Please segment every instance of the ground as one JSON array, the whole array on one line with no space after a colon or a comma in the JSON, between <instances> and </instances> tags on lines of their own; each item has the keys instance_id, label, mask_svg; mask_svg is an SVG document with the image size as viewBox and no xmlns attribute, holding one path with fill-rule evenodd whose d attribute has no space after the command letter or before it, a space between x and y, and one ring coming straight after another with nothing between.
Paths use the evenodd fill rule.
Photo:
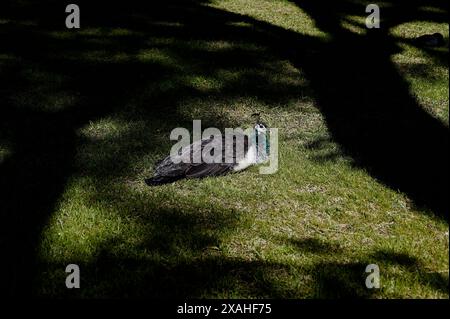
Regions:
<instances>
[{"instance_id":1,"label":"ground","mask_svg":"<svg viewBox=\"0 0 450 319\"><path fill-rule=\"evenodd\" d=\"M328 2L268 0L216 0L212 1L170 1L149 5L129 0L126 7L96 1L96 5L80 1L81 29L65 29L64 5L53 1L6 1L0 13L0 75L6 82L0 89L0 168L2 195L0 240L11 291L17 294L27 293L41 297L148 297L273 298L448 298L448 133L449 117L448 48L418 48L412 39L424 33L441 32L448 42L447 6L438 1L412 1L407 8L390 0L381 4L381 31L365 29L365 1ZM154 164L171 150L170 131L176 127L191 128L193 119L201 119L203 127L246 127L252 123L253 112L261 112L263 120L279 130L279 171L272 175L260 175L257 167L224 177L182 181L158 187L148 187L143 180L152 174ZM81 270L81 289L69 290L65 288L65 265L77 263ZM373 263L379 266L381 289L366 289L366 266Z\"/></svg>"}]
</instances>

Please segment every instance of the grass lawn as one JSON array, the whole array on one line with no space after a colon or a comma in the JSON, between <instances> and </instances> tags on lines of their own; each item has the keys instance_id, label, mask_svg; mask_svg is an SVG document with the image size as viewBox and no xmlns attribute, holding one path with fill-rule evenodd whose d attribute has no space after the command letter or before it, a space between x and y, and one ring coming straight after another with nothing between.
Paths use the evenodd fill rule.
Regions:
<instances>
[{"instance_id":1,"label":"grass lawn","mask_svg":"<svg viewBox=\"0 0 450 319\"><path fill-rule=\"evenodd\" d=\"M412 39L424 33L441 32L448 42L449 27L438 4L427 7L412 2L413 9L400 18L391 13L395 4L382 5L382 21L387 27L385 56L377 53L362 69L364 57L354 63L344 52L360 54L367 39L365 1L342 1L342 11L331 10L323 13L309 1L259 0L218 0L210 1L170 1L153 6L132 2L125 8L80 2L82 28L74 31L64 28L64 7L51 1L8 3L0 13L0 74L8 83L0 88L0 171L3 199L0 247L6 248L5 259L12 263L12 289L42 297L114 297L319 298L351 297L374 298L448 298L449 233L448 219L432 204L433 197L422 191L431 185L416 185L388 178L393 174L384 161L396 161L397 157L377 159L353 137L363 131L364 118L381 120L367 130L383 129L384 123L409 116L409 109L386 116L384 104L410 105L448 141L449 107L448 47L425 49L415 46ZM154 164L171 150L170 131L176 127L192 128L192 120L201 118L203 127L248 127L253 112L262 112L263 121L279 129L279 171L272 175L258 175L258 167L224 177L182 181L158 187L148 187L143 180L152 174ZM378 109L342 117L337 110L343 105L370 104L364 97L385 101ZM72 262L81 267L81 289L65 289L65 267ZM381 289L365 288L365 267L372 263L380 267ZM378 67L389 70L387 79L371 83L371 74L377 77ZM32 278L32 284L21 286L21 268ZM355 46L350 50L339 43L342 39ZM445 175L448 169L440 169L438 160L435 169ZM367 80L367 92L361 83ZM339 17L338 23L327 25Z\"/></svg>"}]
</instances>

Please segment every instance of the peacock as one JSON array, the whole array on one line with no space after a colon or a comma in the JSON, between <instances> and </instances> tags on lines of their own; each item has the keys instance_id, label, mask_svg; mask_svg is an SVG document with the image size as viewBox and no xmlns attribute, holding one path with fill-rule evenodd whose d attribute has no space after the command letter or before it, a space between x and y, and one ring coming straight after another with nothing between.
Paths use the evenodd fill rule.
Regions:
<instances>
[{"instance_id":1,"label":"peacock","mask_svg":"<svg viewBox=\"0 0 450 319\"><path fill-rule=\"evenodd\" d=\"M144 181L150 186L155 186L174 182L181 179L202 178L212 176L219 176L234 172L242 171L253 165L264 163L269 160L270 152L270 130L265 123L261 122L259 119L250 131L234 131L232 136L227 138L226 134L214 135L201 139L179 149L178 153L170 155L159 161L154 168L154 175ZM217 154L211 154L214 160L212 161L203 161L203 155L210 150L216 150L218 149L223 151ZM202 158L200 162L193 161L194 158Z\"/></svg>"}]
</instances>

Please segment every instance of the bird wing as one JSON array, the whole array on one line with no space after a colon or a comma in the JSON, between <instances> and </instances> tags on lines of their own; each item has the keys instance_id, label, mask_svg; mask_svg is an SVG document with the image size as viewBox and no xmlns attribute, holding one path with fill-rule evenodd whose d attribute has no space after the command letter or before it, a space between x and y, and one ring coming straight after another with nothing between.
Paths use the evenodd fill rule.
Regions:
<instances>
[{"instance_id":1,"label":"bird wing","mask_svg":"<svg viewBox=\"0 0 450 319\"><path fill-rule=\"evenodd\" d=\"M234 164L211 163L200 163L202 164L198 164L190 166L185 173L187 178L198 178L208 176L218 176L223 175L230 171L234 165Z\"/></svg>"},{"instance_id":2,"label":"bird wing","mask_svg":"<svg viewBox=\"0 0 450 319\"><path fill-rule=\"evenodd\" d=\"M196 178L208 176L217 176L222 175L226 173L231 170L235 163L224 163L223 157L225 152L221 152L216 155L218 162L216 163L207 163L202 161L201 163L191 163L187 168L185 174L187 178ZM201 147L192 147L191 150L192 159L197 158L195 157L204 159L203 154L197 154L205 152L205 147L213 148L216 147L225 146L224 139L218 136L213 136L209 138L201 140Z\"/></svg>"},{"instance_id":3,"label":"bird wing","mask_svg":"<svg viewBox=\"0 0 450 319\"><path fill-rule=\"evenodd\" d=\"M234 139L230 146L226 143L225 136L212 136L209 138L197 141L181 149L181 154L177 156L186 160L175 164L170 155L156 165L155 170L155 176L164 176L170 178L180 178L184 177L191 178L198 178L208 176L216 176L223 175L232 170L232 169L245 155L248 149L248 136L244 135L244 149L240 152L237 151L236 142L237 138ZM217 156L218 162L206 163L203 161L200 163L194 163L195 158L203 159L202 153L206 147L214 148L219 146L222 142L222 152L213 156ZM231 163L225 163L225 156L226 152L231 152L232 156L232 159Z\"/></svg>"}]
</instances>

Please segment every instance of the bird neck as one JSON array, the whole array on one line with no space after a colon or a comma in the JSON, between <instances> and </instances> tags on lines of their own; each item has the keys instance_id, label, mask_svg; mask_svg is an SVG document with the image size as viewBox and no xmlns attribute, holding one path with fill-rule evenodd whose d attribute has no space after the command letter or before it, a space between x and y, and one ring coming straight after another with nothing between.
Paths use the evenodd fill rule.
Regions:
<instances>
[{"instance_id":1,"label":"bird neck","mask_svg":"<svg viewBox=\"0 0 450 319\"><path fill-rule=\"evenodd\" d=\"M257 164L262 163L267 161L269 157L270 146L268 136L268 131L264 132L261 132L255 129L254 128L251 141L251 145L254 149L255 163Z\"/></svg>"}]
</instances>

